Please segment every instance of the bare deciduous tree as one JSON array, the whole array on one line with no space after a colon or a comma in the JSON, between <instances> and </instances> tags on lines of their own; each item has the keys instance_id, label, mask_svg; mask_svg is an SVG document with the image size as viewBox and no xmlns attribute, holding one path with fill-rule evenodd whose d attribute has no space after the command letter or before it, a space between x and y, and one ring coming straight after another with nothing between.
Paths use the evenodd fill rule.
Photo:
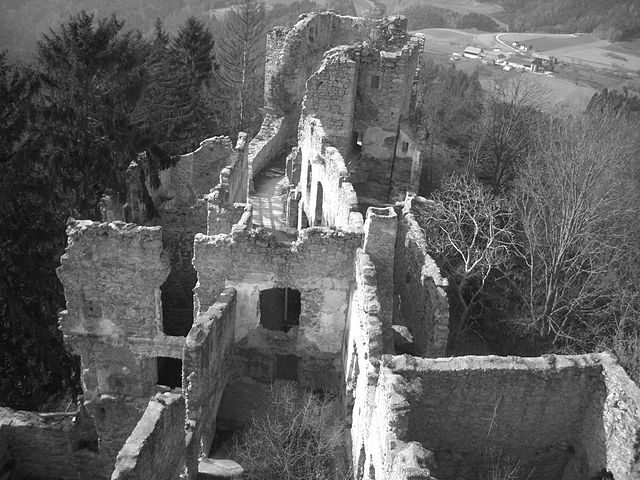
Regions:
<instances>
[{"instance_id":1,"label":"bare deciduous tree","mask_svg":"<svg viewBox=\"0 0 640 480\"><path fill-rule=\"evenodd\" d=\"M539 88L522 76L518 75L505 80L494 80L485 93L485 104L472 157L478 174L487 179L494 189L500 189L512 180L517 165L523 161L529 151L531 143L530 131L536 122L537 112L544 100L543 95Z\"/></svg>"},{"instance_id":2,"label":"bare deciduous tree","mask_svg":"<svg viewBox=\"0 0 640 480\"><path fill-rule=\"evenodd\" d=\"M629 240L626 230L631 224L637 224L638 190L635 179L630 173L637 156L629 140L633 138L622 124L609 118L591 119L582 117L552 121L539 130L534 151L524 163L514 190L515 205L521 227L522 241L519 252L527 267L528 278L524 279L522 292L527 316L532 325L536 325L543 334L551 334L556 339L572 337L571 329L596 317L613 319L621 287L621 280L628 257L625 245Z\"/></svg>"},{"instance_id":3,"label":"bare deciduous tree","mask_svg":"<svg viewBox=\"0 0 640 480\"><path fill-rule=\"evenodd\" d=\"M438 264L448 278L450 290L455 296L455 301L458 307L457 324L453 329L450 336L450 347L454 343L457 336L467 325L473 310L481 304L483 294L490 275L497 275L505 268L509 261L514 229L512 215L503 199L493 194L476 180L466 176L453 176L434 194L433 199L418 211L417 218L420 225L424 230L429 252L435 256Z\"/></svg>"}]
</instances>

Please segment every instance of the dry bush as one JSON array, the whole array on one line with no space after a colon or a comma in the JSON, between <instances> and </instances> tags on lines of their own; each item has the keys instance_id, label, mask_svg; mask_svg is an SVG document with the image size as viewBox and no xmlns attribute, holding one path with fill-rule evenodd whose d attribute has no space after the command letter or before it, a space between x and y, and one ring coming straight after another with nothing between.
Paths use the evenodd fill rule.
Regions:
<instances>
[{"instance_id":1,"label":"dry bush","mask_svg":"<svg viewBox=\"0 0 640 480\"><path fill-rule=\"evenodd\" d=\"M299 391L293 382L282 385L273 385L271 402L266 412L253 418L251 424L243 434L235 440L230 456L246 469L242 477L248 480L347 480L352 478L346 460L343 443L344 429L336 420L335 403L310 392Z\"/></svg>"}]
</instances>

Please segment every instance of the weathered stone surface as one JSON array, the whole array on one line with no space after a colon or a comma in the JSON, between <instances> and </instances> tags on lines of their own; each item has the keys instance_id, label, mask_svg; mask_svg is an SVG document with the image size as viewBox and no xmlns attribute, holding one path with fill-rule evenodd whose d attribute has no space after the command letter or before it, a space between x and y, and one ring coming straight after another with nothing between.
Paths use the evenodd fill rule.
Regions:
<instances>
[{"instance_id":1,"label":"weathered stone surface","mask_svg":"<svg viewBox=\"0 0 640 480\"><path fill-rule=\"evenodd\" d=\"M200 460L198 468L199 478L215 480L216 479L235 478L239 479L244 470L241 466L232 460L224 459L207 459Z\"/></svg>"},{"instance_id":2,"label":"weathered stone surface","mask_svg":"<svg viewBox=\"0 0 640 480\"><path fill-rule=\"evenodd\" d=\"M184 397L170 393L158 394L151 399L143 415L125 444L118 454L111 480L132 480L145 479L166 480L176 480L185 467L185 439L184 435L185 421L185 406Z\"/></svg>"},{"instance_id":3,"label":"weathered stone surface","mask_svg":"<svg viewBox=\"0 0 640 480\"><path fill-rule=\"evenodd\" d=\"M214 304L205 312L198 315L188 336L184 350L183 369L183 384L185 392L188 418L193 424L192 434L199 443L199 455L208 455L215 434L217 414L220 402L231 372L232 355L231 350L234 339L234 332L236 317L236 296L234 288L226 288L219 296Z\"/></svg>"},{"instance_id":4,"label":"weathered stone surface","mask_svg":"<svg viewBox=\"0 0 640 480\"><path fill-rule=\"evenodd\" d=\"M415 340L416 355L427 357L444 356L449 333L449 307L445 289L447 284L434 260L427 254L425 237L411 212L412 202L420 200L409 196L403 207L398 224L398 237L395 246L394 280L395 298L393 323L407 327Z\"/></svg>"},{"instance_id":5,"label":"weathered stone surface","mask_svg":"<svg viewBox=\"0 0 640 480\"><path fill-rule=\"evenodd\" d=\"M81 410L74 414L46 415L0 408L0 479L8 472L12 472L12 476L6 478L42 480L60 479L67 480L84 480L89 478L99 480L108 480L112 465L109 458L96 452L97 445L95 428L91 423L91 419Z\"/></svg>"}]
</instances>

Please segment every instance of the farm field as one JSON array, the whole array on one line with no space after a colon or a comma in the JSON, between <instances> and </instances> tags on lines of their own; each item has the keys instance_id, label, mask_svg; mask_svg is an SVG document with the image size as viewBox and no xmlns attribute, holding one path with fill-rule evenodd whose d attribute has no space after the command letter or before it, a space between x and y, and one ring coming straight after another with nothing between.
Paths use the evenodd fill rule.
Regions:
<instances>
[{"instance_id":1,"label":"farm field","mask_svg":"<svg viewBox=\"0 0 640 480\"><path fill-rule=\"evenodd\" d=\"M454 52L462 53L465 47L471 45L483 48L492 48L493 44L491 41L493 34L483 34L476 31L470 32L462 30L439 28L430 28L416 31L416 33L421 33L425 35L425 51L432 51L450 54Z\"/></svg>"},{"instance_id":2,"label":"farm field","mask_svg":"<svg viewBox=\"0 0 640 480\"><path fill-rule=\"evenodd\" d=\"M546 111L563 111L578 112L584 110L593 94L600 90L602 85L617 87L623 80L617 77L613 78L609 74L603 78L595 78L596 72L572 69L566 73L572 74L568 79L560 72L552 77L542 74L506 72L490 64L484 64L478 60L463 58L455 62L455 68L471 72L479 69L481 82L485 87L491 79L506 79L511 78L515 75L524 75L527 82L531 82L539 88L541 92L540 108ZM425 35L425 55L432 56L440 62L450 62L448 57L454 52L462 52L466 46L472 45L481 47L489 51L499 45L492 34L451 29L437 29L433 28L418 31ZM592 82L583 81L579 79L591 77ZM533 34L531 38L540 37L540 34Z\"/></svg>"},{"instance_id":3,"label":"farm field","mask_svg":"<svg viewBox=\"0 0 640 480\"><path fill-rule=\"evenodd\" d=\"M590 35L509 33L500 35L500 39L508 44L515 41L533 45L535 51L547 55L556 57L562 62L589 65L599 68L637 72L640 68L640 41L611 43Z\"/></svg>"},{"instance_id":4,"label":"farm field","mask_svg":"<svg viewBox=\"0 0 640 480\"><path fill-rule=\"evenodd\" d=\"M480 2L475 0L420 0L420 3L440 8L448 9L461 14L475 13L489 15L503 11L502 7L496 4ZM397 2L390 0L382 0L389 10L397 10L416 3L416 0L401 0Z\"/></svg>"}]
</instances>

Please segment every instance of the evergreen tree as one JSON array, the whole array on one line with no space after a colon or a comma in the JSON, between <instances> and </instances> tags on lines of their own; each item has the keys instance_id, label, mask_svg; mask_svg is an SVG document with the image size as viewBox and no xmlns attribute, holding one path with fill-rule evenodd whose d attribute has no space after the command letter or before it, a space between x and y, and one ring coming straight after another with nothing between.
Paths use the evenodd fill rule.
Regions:
<instances>
[{"instance_id":1,"label":"evergreen tree","mask_svg":"<svg viewBox=\"0 0 640 480\"><path fill-rule=\"evenodd\" d=\"M176 59L185 67L190 75L198 86L209 82L212 74L214 57L213 52L214 42L212 34L205 26L205 25L194 16L191 16L186 19L185 23L179 30L176 36L171 42L171 50Z\"/></svg>"},{"instance_id":2,"label":"evergreen tree","mask_svg":"<svg viewBox=\"0 0 640 480\"><path fill-rule=\"evenodd\" d=\"M143 132L149 143L158 146L147 151L156 164L165 165L169 155L175 156L193 150L205 137L220 133L220 117L211 93L215 86L212 78L213 64L213 38L211 32L196 17L189 17L174 39L170 40L159 20L155 23L155 36L151 43L144 67L146 87L134 115L134 123Z\"/></svg>"},{"instance_id":3,"label":"evergreen tree","mask_svg":"<svg viewBox=\"0 0 640 480\"><path fill-rule=\"evenodd\" d=\"M51 168L41 157L43 142L35 127L37 111L34 99L40 87L38 76L34 72L8 64L4 54L0 54L0 369L0 404L21 409L55 408L55 398L73 388L74 363L64 348L57 326L57 313L63 302L61 287L55 274L55 268L65 243L64 229L66 214L60 207Z\"/></svg>"},{"instance_id":4,"label":"evergreen tree","mask_svg":"<svg viewBox=\"0 0 640 480\"><path fill-rule=\"evenodd\" d=\"M140 138L130 124L130 117L140 97L144 85L142 71L144 48L139 34L121 32L124 24L113 17L95 22L93 15L82 12L72 18L57 31L51 31L39 44L39 61L44 83L42 94L45 122L43 127L47 140L46 156L55 168L62 188L81 217L90 218L96 214L99 198L107 188L120 189L120 179L127 166L145 146L139 142Z\"/></svg>"},{"instance_id":5,"label":"evergreen tree","mask_svg":"<svg viewBox=\"0 0 640 480\"><path fill-rule=\"evenodd\" d=\"M265 32L265 12L263 0L242 0L238 5L232 6L225 19L224 31L219 43L218 56L221 64L220 75L229 91L235 108L232 126L236 131L247 131L254 134L260 123L260 117L258 109L262 104L266 39Z\"/></svg>"}]
</instances>

